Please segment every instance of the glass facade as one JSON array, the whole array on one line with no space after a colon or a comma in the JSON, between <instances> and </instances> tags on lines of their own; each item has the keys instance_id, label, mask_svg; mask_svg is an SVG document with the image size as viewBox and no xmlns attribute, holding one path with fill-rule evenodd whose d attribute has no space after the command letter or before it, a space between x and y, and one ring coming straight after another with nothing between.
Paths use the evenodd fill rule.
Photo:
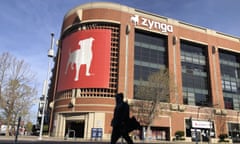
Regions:
<instances>
[{"instance_id":1,"label":"glass facade","mask_svg":"<svg viewBox=\"0 0 240 144\"><path fill-rule=\"evenodd\" d=\"M240 73L240 54L235 53L224 50L219 49L219 55L221 71L222 85L224 100L225 108L228 109L232 109L239 110L240 96L240 77L239 79Z\"/></svg>"},{"instance_id":2,"label":"glass facade","mask_svg":"<svg viewBox=\"0 0 240 144\"><path fill-rule=\"evenodd\" d=\"M240 142L240 128L239 130L240 126L239 128L239 123L228 123L228 135L232 137L233 142Z\"/></svg>"},{"instance_id":3,"label":"glass facade","mask_svg":"<svg viewBox=\"0 0 240 144\"><path fill-rule=\"evenodd\" d=\"M145 97L141 97L136 95L136 86L141 84L140 83L143 81L147 81L148 78L152 73L160 71L160 69L165 69L167 66L168 61L167 46L167 36L165 36L148 32L144 32L142 31L136 30L135 34L134 53L134 98L137 99L141 99L148 100L147 96Z\"/></svg>"},{"instance_id":4,"label":"glass facade","mask_svg":"<svg viewBox=\"0 0 240 144\"><path fill-rule=\"evenodd\" d=\"M207 56L207 46L183 40L180 41L181 53L182 77L183 95L183 100L184 104L202 106L207 106L211 105L212 101L209 89L210 89L209 74L209 69L207 61L208 57Z\"/></svg>"}]
</instances>

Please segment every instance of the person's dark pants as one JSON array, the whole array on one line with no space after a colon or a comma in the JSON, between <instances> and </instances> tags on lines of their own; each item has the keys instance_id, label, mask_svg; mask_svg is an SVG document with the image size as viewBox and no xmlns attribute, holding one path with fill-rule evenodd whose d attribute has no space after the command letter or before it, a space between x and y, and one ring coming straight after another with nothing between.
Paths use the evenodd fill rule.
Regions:
<instances>
[{"instance_id":1,"label":"person's dark pants","mask_svg":"<svg viewBox=\"0 0 240 144\"><path fill-rule=\"evenodd\" d=\"M125 139L128 144L133 144L133 141L132 140L128 134L127 130L125 128L121 127L113 127L113 129L111 137L111 144L116 144L116 143L121 136Z\"/></svg>"}]
</instances>

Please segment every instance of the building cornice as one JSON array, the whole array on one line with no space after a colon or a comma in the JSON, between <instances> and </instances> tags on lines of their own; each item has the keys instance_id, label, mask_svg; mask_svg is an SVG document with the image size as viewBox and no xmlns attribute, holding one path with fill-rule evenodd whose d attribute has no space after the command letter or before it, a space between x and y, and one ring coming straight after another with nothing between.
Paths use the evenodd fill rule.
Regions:
<instances>
[{"instance_id":1,"label":"building cornice","mask_svg":"<svg viewBox=\"0 0 240 144\"><path fill-rule=\"evenodd\" d=\"M221 32L210 29L200 26L195 25L185 22L173 19L159 15L144 11L144 10L137 9L120 4L116 3L108 2L90 2L76 7L67 12L64 18L64 20L69 16L75 13L79 13L79 11L90 9L100 9L98 8L109 9L127 13L134 15L136 14L139 15L150 18L150 19L162 21L173 25L179 27L188 29L202 33L203 33L217 37L229 40L240 43L240 37L235 36L231 35Z\"/></svg>"}]
</instances>

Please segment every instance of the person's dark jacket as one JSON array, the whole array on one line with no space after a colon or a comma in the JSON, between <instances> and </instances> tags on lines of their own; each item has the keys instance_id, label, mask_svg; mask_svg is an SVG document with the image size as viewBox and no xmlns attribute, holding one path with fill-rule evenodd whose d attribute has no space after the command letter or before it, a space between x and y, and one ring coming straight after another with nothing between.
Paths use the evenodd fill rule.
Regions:
<instances>
[{"instance_id":1,"label":"person's dark jacket","mask_svg":"<svg viewBox=\"0 0 240 144\"><path fill-rule=\"evenodd\" d=\"M111 126L112 125L114 127L121 127L126 126L127 121L128 123L129 117L129 105L127 103L123 102L122 102L118 104L117 104L114 110L114 116L112 122Z\"/></svg>"}]
</instances>

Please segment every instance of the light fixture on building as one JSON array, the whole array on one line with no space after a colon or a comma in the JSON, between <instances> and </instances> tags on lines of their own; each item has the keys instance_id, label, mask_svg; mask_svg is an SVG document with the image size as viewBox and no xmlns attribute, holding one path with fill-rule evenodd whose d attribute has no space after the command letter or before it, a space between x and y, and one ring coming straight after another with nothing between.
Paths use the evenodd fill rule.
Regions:
<instances>
[{"instance_id":1,"label":"light fixture on building","mask_svg":"<svg viewBox=\"0 0 240 144\"><path fill-rule=\"evenodd\" d=\"M73 108L74 105L73 105L71 101L68 105L68 108Z\"/></svg>"},{"instance_id":2,"label":"light fixture on building","mask_svg":"<svg viewBox=\"0 0 240 144\"><path fill-rule=\"evenodd\" d=\"M216 52L216 47L214 46L212 46L212 54L215 54Z\"/></svg>"},{"instance_id":3,"label":"light fixture on building","mask_svg":"<svg viewBox=\"0 0 240 144\"><path fill-rule=\"evenodd\" d=\"M173 39L173 45L176 45L177 41L177 38L174 34Z\"/></svg>"},{"instance_id":4,"label":"light fixture on building","mask_svg":"<svg viewBox=\"0 0 240 144\"><path fill-rule=\"evenodd\" d=\"M128 35L130 32L131 28L129 24L127 24L126 27L126 34Z\"/></svg>"}]
</instances>

